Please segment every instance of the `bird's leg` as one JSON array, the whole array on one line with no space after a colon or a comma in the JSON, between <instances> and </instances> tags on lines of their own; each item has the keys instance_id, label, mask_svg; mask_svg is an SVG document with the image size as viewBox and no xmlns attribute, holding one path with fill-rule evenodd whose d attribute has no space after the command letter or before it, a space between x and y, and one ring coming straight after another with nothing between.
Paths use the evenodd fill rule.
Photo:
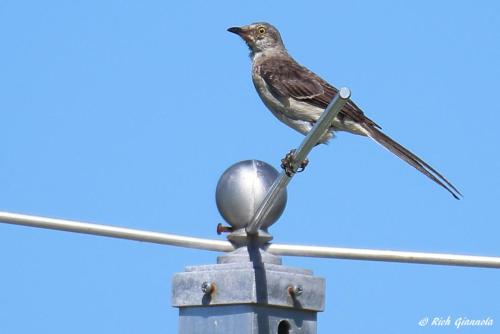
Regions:
<instances>
[{"instance_id":1,"label":"bird's leg","mask_svg":"<svg viewBox=\"0 0 500 334\"><path fill-rule=\"evenodd\" d=\"M305 160L301 161L299 166L295 169L295 149L291 149L281 161L281 166L284 170L287 176L291 177L293 173L305 171L304 170L307 165L308 165L309 161L307 158Z\"/></svg>"}]
</instances>

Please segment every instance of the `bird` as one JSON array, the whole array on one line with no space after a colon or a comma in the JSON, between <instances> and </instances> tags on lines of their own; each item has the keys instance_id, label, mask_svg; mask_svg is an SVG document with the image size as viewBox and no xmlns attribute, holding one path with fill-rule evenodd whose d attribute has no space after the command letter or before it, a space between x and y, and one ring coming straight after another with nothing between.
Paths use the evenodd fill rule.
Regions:
<instances>
[{"instance_id":1,"label":"bird","mask_svg":"<svg viewBox=\"0 0 500 334\"><path fill-rule=\"evenodd\" d=\"M237 35L242 38L249 48L252 62L252 80L258 94L265 105L277 119L306 136L325 109L340 91L306 67L301 65L287 52L279 30L267 22L258 22L243 26L227 28L228 31ZM342 131L370 138L416 169L450 193L455 199L459 199L462 195L458 189L454 186L440 173L416 155L384 133L379 125L365 115L363 111L350 98L333 121L328 131L321 138L318 144L326 143L335 136L335 132Z\"/></svg>"}]
</instances>

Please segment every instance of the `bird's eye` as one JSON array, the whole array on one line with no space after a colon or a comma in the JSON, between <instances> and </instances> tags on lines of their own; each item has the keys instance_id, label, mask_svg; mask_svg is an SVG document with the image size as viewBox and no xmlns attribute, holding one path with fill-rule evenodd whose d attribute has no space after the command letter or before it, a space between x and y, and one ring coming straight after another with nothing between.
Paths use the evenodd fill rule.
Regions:
<instances>
[{"instance_id":1,"label":"bird's eye","mask_svg":"<svg viewBox=\"0 0 500 334\"><path fill-rule=\"evenodd\" d=\"M266 33L266 28L262 26L258 28L258 33L261 34L261 35Z\"/></svg>"}]
</instances>

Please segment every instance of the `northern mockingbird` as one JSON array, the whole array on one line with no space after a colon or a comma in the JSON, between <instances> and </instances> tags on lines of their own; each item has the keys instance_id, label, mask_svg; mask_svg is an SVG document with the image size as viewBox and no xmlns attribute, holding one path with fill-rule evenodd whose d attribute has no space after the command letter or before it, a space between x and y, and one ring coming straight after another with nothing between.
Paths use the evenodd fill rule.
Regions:
<instances>
[{"instance_id":1,"label":"northern mockingbird","mask_svg":"<svg viewBox=\"0 0 500 334\"><path fill-rule=\"evenodd\" d=\"M252 79L259 96L270 111L281 121L287 125L305 135L309 132L322 113L338 92L336 88L306 68L297 63L289 54L284 45L279 32L275 27L267 23L256 23L245 26L229 28L228 31L237 34L245 41L249 48L252 61ZM334 131L345 131L355 134L369 137L418 170L452 194L457 200L461 194L445 177L417 156L382 132L380 126L364 115L361 109L354 102L349 101L341 111L333 122L329 132L322 137L320 143L325 143L334 136Z\"/></svg>"}]
</instances>

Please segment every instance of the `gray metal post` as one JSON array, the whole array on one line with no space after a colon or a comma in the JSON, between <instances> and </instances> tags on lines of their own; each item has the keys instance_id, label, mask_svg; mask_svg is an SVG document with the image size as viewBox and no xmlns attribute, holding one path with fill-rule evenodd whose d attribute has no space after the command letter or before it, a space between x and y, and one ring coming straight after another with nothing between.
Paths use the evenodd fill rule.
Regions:
<instances>
[{"instance_id":1,"label":"gray metal post","mask_svg":"<svg viewBox=\"0 0 500 334\"><path fill-rule=\"evenodd\" d=\"M281 258L262 250L256 242L240 248L226 255L218 257L217 264L186 267L185 271L175 275L173 279L172 304L180 310L179 334L188 334L235 333L242 334L286 333L309 334L317 333L317 312L324 310L325 282L323 278L315 277L310 270L293 268L282 265Z\"/></svg>"}]
</instances>

